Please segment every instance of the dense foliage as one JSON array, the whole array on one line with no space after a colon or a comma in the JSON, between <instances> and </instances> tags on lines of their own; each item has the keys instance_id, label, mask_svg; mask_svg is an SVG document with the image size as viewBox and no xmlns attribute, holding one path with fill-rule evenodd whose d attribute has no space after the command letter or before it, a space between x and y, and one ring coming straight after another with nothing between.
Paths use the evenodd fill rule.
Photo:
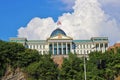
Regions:
<instances>
[{"instance_id":1,"label":"dense foliage","mask_svg":"<svg viewBox=\"0 0 120 80\"><path fill-rule=\"evenodd\" d=\"M60 80L81 80L79 79L84 80L83 76L84 74L83 66L83 62L82 58L78 58L77 55L75 55L71 53L69 54L69 58L65 58L63 62L63 63L60 73Z\"/></svg>"},{"instance_id":2,"label":"dense foliage","mask_svg":"<svg viewBox=\"0 0 120 80\"><path fill-rule=\"evenodd\" d=\"M28 78L28 80L84 80L84 67L83 58L79 58L76 54L69 54L69 56L68 58L64 58L63 63L61 68L57 68L57 66L53 61L51 57L51 55L40 55L38 51L29 49L27 49L21 44L10 42L8 42L0 41L0 77L4 76L6 69L10 64L13 69L19 67L27 74ZM117 77L120 76L120 50L118 47L115 54L114 51L107 51L104 53L98 52L94 52L90 53L89 58L89 60L86 59L86 68L87 80L113 80Z\"/></svg>"},{"instance_id":3,"label":"dense foliage","mask_svg":"<svg viewBox=\"0 0 120 80\"><path fill-rule=\"evenodd\" d=\"M89 58L89 60L86 60L86 73L87 77L86 75L87 80L113 80L117 77L120 76L120 50L118 47L117 52L117 53L112 52L114 51L107 51L104 53L98 52L94 52L90 53ZM75 55L71 54L69 54L69 58L68 59L64 59L64 60L61 70L60 76L60 80L84 80L84 68L83 64L84 66L83 60L84 60L83 58L79 58Z\"/></svg>"},{"instance_id":4,"label":"dense foliage","mask_svg":"<svg viewBox=\"0 0 120 80\"><path fill-rule=\"evenodd\" d=\"M12 67L16 67L18 65L16 65L18 62L17 57L18 59L18 55L25 51L25 48L20 44L8 42L0 41L0 77L4 75L6 68L8 65L12 65Z\"/></svg>"},{"instance_id":5,"label":"dense foliage","mask_svg":"<svg viewBox=\"0 0 120 80\"><path fill-rule=\"evenodd\" d=\"M27 49L21 44L10 42L8 42L0 41L0 79L3 75L4 76L6 70L8 66L10 66L14 69L18 68L19 67L24 71L22 72L26 72L29 78L27 79L32 80L50 80L48 79L52 80L55 79L53 80L57 80L58 74L58 69L56 65L51 58L51 56L49 55L40 55L38 51L29 49Z\"/></svg>"},{"instance_id":6,"label":"dense foliage","mask_svg":"<svg viewBox=\"0 0 120 80\"><path fill-rule=\"evenodd\" d=\"M33 80L37 79L35 80L58 80L58 70L56 65L50 57L49 55L43 55L41 58L41 60L37 62L35 62L31 64L27 67L26 66L26 70L29 75L30 76L27 76L31 78L32 76Z\"/></svg>"},{"instance_id":7,"label":"dense foliage","mask_svg":"<svg viewBox=\"0 0 120 80\"><path fill-rule=\"evenodd\" d=\"M87 65L88 73L88 78L91 78L97 80L95 79L102 80L113 80L117 77L120 76L120 53L118 48L117 51L118 49L117 53L111 52L113 51L108 51L104 53L98 52L94 52L90 54L90 60L89 60ZM92 73L93 76L91 76Z\"/></svg>"}]
</instances>

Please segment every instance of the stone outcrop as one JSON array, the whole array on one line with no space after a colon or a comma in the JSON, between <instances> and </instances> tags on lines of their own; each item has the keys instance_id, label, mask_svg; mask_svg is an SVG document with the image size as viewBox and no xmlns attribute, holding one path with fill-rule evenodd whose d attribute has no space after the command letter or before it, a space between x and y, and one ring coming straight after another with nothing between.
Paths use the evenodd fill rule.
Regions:
<instances>
[{"instance_id":1,"label":"stone outcrop","mask_svg":"<svg viewBox=\"0 0 120 80\"><path fill-rule=\"evenodd\" d=\"M13 69L9 66L7 69L7 70L4 77L3 76L1 80L26 80L25 74L19 69L21 68L18 68L14 70L11 70Z\"/></svg>"},{"instance_id":2,"label":"stone outcrop","mask_svg":"<svg viewBox=\"0 0 120 80\"><path fill-rule=\"evenodd\" d=\"M63 61L64 56L62 55L55 55L57 56L53 56L52 58L55 63L58 64L58 67L61 68Z\"/></svg>"},{"instance_id":3,"label":"stone outcrop","mask_svg":"<svg viewBox=\"0 0 120 80\"><path fill-rule=\"evenodd\" d=\"M114 80L120 80L120 76L119 76Z\"/></svg>"}]
</instances>

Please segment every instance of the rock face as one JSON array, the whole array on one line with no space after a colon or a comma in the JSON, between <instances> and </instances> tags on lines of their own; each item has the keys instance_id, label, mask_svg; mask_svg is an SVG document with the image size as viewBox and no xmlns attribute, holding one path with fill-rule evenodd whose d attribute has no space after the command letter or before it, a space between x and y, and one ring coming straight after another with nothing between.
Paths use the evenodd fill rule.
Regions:
<instances>
[{"instance_id":1,"label":"rock face","mask_svg":"<svg viewBox=\"0 0 120 80\"><path fill-rule=\"evenodd\" d=\"M7 68L7 70L4 77L3 76L2 80L26 80L25 74L20 70L20 68L15 69L17 70L12 70L10 66Z\"/></svg>"},{"instance_id":2,"label":"rock face","mask_svg":"<svg viewBox=\"0 0 120 80\"><path fill-rule=\"evenodd\" d=\"M120 76L119 76L114 80L120 80Z\"/></svg>"},{"instance_id":3,"label":"rock face","mask_svg":"<svg viewBox=\"0 0 120 80\"><path fill-rule=\"evenodd\" d=\"M60 55L55 55L57 56L53 56L53 60L57 65L58 63L58 67L61 68L63 61L64 56Z\"/></svg>"}]
</instances>

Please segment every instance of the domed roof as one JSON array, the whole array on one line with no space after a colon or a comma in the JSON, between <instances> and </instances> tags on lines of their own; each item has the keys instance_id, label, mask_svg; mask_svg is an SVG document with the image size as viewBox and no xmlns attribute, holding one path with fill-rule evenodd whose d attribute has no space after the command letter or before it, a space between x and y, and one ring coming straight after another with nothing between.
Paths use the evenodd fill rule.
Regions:
<instances>
[{"instance_id":1,"label":"domed roof","mask_svg":"<svg viewBox=\"0 0 120 80\"><path fill-rule=\"evenodd\" d=\"M66 37L66 33L62 30L59 28L58 28L54 30L50 36L51 37L55 36L59 34L65 35Z\"/></svg>"}]
</instances>

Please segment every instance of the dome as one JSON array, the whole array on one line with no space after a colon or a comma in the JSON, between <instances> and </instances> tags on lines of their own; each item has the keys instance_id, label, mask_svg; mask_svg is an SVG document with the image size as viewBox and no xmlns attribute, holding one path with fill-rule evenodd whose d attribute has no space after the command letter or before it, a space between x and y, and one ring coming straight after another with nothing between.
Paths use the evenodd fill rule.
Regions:
<instances>
[{"instance_id":1,"label":"dome","mask_svg":"<svg viewBox=\"0 0 120 80\"><path fill-rule=\"evenodd\" d=\"M51 37L55 36L59 34L65 35L66 37L66 33L62 30L59 28L58 28L54 30L50 36Z\"/></svg>"}]
</instances>

